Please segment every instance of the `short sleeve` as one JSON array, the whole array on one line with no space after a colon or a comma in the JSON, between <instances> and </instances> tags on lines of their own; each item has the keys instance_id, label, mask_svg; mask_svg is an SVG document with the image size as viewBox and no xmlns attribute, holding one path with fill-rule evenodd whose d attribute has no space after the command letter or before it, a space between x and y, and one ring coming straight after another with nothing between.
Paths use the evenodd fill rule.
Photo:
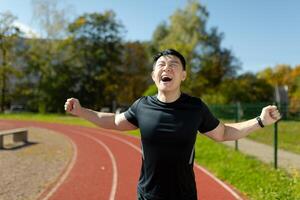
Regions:
<instances>
[{"instance_id":1,"label":"short sleeve","mask_svg":"<svg viewBox=\"0 0 300 200\"><path fill-rule=\"evenodd\" d=\"M131 123L137 127L138 127L138 121L137 116L138 110L138 106L141 99L139 99L135 101L124 114L126 119Z\"/></svg>"},{"instance_id":2,"label":"short sleeve","mask_svg":"<svg viewBox=\"0 0 300 200\"><path fill-rule=\"evenodd\" d=\"M203 101L202 103L202 114L201 112L202 119L200 124L198 128L198 129L201 133L205 133L210 131L214 129L218 126L220 122L211 112L207 106Z\"/></svg>"}]
</instances>

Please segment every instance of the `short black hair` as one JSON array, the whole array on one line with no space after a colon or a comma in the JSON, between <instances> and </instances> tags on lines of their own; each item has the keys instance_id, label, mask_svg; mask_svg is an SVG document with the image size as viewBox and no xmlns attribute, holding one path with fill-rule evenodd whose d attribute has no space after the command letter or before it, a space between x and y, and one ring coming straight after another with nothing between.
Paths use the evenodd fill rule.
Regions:
<instances>
[{"instance_id":1,"label":"short black hair","mask_svg":"<svg viewBox=\"0 0 300 200\"><path fill-rule=\"evenodd\" d=\"M177 51L173 49L167 49L165 50L164 50L160 52L156 55L153 58L155 64L157 60L162 56L172 55L177 57L177 59L178 57L183 67L184 72L186 69L186 63L185 59L183 55Z\"/></svg>"}]
</instances>

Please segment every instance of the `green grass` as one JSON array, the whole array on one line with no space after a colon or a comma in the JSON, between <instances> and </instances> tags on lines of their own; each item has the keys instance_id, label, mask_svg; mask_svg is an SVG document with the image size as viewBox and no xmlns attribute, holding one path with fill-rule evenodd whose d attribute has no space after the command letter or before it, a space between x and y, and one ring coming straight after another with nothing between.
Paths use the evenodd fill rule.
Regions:
<instances>
[{"instance_id":1,"label":"green grass","mask_svg":"<svg viewBox=\"0 0 300 200\"><path fill-rule=\"evenodd\" d=\"M210 170L213 173L222 180L225 180L251 199L258 200L274 199L291 200L300 200L300 177L299 172L295 171L292 175L281 169L275 171L271 165L264 164L254 158L235 151L221 144L215 142L203 136L198 136L196 144L196 162ZM65 115L50 114L45 115L33 114L28 113L26 114L10 114L0 115L0 119L7 119L28 120L41 121L88 126L95 126L90 123L78 118ZM300 126L295 122L281 122L279 125L279 131L283 131L279 135L281 145L284 143L288 143L292 146L299 141L299 134ZM257 137L261 142L272 143L272 127L267 127L251 135L251 139ZM140 136L139 131L130 131L130 134ZM289 139L293 134L293 138Z\"/></svg>"},{"instance_id":2,"label":"green grass","mask_svg":"<svg viewBox=\"0 0 300 200\"><path fill-rule=\"evenodd\" d=\"M87 121L80 118L68 115L60 114L39 114L27 113L23 113L21 114L0 114L0 119L4 119L23 120L36 121L47 122L58 123L74 125L89 126L96 126Z\"/></svg>"}]
</instances>

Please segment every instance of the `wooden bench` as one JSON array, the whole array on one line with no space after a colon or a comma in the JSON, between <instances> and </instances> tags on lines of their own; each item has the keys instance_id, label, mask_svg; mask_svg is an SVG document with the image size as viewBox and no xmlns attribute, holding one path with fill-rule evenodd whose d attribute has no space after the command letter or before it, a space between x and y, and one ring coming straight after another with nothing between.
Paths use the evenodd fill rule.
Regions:
<instances>
[{"instance_id":1,"label":"wooden bench","mask_svg":"<svg viewBox=\"0 0 300 200\"><path fill-rule=\"evenodd\" d=\"M4 136L11 135L13 135L13 141L16 142L22 142L27 143L28 141L28 130L23 128L20 128L16 129L4 130L0 131L0 149L3 149L4 147Z\"/></svg>"}]
</instances>

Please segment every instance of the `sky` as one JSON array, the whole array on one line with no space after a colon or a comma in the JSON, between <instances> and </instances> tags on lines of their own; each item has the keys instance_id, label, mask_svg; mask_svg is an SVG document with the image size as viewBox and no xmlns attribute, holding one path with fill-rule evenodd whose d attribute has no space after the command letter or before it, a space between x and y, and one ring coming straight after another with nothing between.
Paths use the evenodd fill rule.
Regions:
<instances>
[{"instance_id":1,"label":"sky","mask_svg":"<svg viewBox=\"0 0 300 200\"><path fill-rule=\"evenodd\" d=\"M205 5L209 13L208 27L217 27L220 32L223 32L225 37L222 43L222 47L230 49L239 60L242 68L239 73L250 72L255 73L262 70L268 66L273 67L278 64L288 64L293 67L300 64L300 1L296 0L287 0L283 1L277 0L250 0L246 1L236 0L201 0L200 2ZM164 21L167 22L176 9L184 8L187 3L187 0L119 0L64 0L64 5L70 8L70 13L74 18L84 13L95 12L102 12L106 10L113 10L116 14L116 18L122 22L126 29L125 40L135 41L136 40L145 41L150 40L154 31L158 24ZM0 12L9 11L19 18L17 22L38 31L38 27L34 21L32 15L31 0L0 0Z\"/></svg>"}]
</instances>

